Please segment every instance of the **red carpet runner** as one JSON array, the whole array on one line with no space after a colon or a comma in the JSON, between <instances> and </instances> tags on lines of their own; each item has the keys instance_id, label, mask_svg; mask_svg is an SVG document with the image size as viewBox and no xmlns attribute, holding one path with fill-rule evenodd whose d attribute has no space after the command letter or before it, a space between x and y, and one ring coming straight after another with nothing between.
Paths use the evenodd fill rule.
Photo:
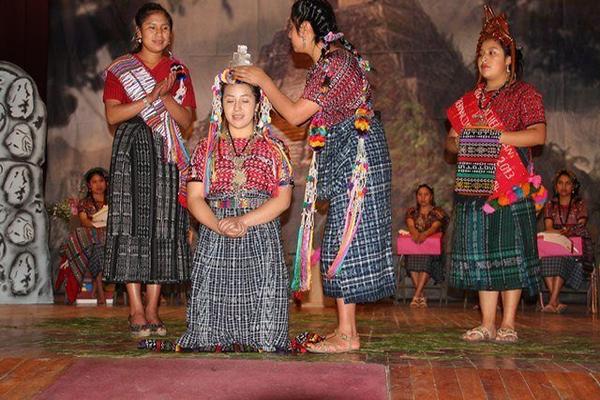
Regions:
<instances>
[{"instance_id":1,"label":"red carpet runner","mask_svg":"<svg viewBox=\"0 0 600 400\"><path fill-rule=\"evenodd\" d=\"M88 400L125 398L130 399L231 399L308 400L367 399L372 400L387 399L386 371L383 365L358 363L288 362L265 360L171 359L150 358L138 359L82 359L77 361L49 387L39 395L38 399L84 399Z\"/></svg>"}]
</instances>

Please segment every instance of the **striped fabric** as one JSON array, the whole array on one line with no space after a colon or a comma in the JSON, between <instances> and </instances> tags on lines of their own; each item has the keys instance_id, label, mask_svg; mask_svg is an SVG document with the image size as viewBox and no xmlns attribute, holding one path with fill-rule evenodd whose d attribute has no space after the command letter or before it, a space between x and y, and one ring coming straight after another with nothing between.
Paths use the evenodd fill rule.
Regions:
<instances>
[{"instance_id":1,"label":"striped fabric","mask_svg":"<svg viewBox=\"0 0 600 400\"><path fill-rule=\"evenodd\" d=\"M565 281L565 285L576 290L581 288L585 278L584 275L584 270L581 261L574 257L545 257L541 259L541 274L543 278L559 276Z\"/></svg>"},{"instance_id":2,"label":"striped fabric","mask_svg":"<svg viewBox=\"0 0 600 400\"><path fill-rule=\"evenodd\" d=\"M391 184L391 166L388 149L382 125L375 117L371 124L371 130L365 142L369 166L367 181L368 190L364 202L360 224L346 256L341 269L333 279L323 279L323 287L325 295L344 299L345 303L359 303L372 302L395 294L395 277L391 247L391 206L390 202ZM347 186L354 167L357 138L353 117L339 124L330 127L326 145L319 155L319 180L317 189L319 197L329 199L329 207L321 251L321 271L323 277L338 253L348 204Z\"/></svg>"},{"instance_id":3,"label":"striped fabric","mask_svg":"<svg viewBox=\"0 0 600 400\"><path fill-rule=\"evenodd\" d=\"M501 148L499 141L500 131L492 128L465 128L460 134L455 187L455 193L460 196L472 197L473 196L486 198L493 193L496 179L496 165Z\"/></svg>"},{"instance_id":4,"label":"striped fabric","mask_svg":"<svg viewBox=\"0 0 600 400\"><path fill-rule=\"evenodd\" d=\"M65 257L69 266L80 285L86 272L90 271L90 275L94 278L102 271L104 260L105 229L100 229L80 227L70 234L70 236L61 248L61 255Z\"/></svg>"},{"instance_id":5,"label":"striped fabric","mask_svg":"<svg viewBox=\"0 0 600 400\"><path fill-rule=\"evenodd\" d=\"M220 235L201 224L199 231L198 247L194 258L192 276L192 288L187 311L187 330L177 342L185 349L208 351L248 348L261 351L284 351L289 347L288 330L288 270L284 261L279 218L268 223L249 228L247 234L240 238L230 238ZM242 215L251 209L211 207L218 219ZM209 204L222 204L228 199L220 195L208 195ZM266 193L256 192L252 203L262 203L271 197ZM247 191L244 196L248 197L253 194Z\"/></svg>"},{"instance_id":6,"label":"striped fabric","mask_svg":"<svg viewBox=\"0 0 600 400\"><path fill-rule=\"evenodd\" d=\"M444 265L442 256L418 255L405 255L405 267L408 272L427 272L437 285L438 284L444 281Z\"/></svg>"},{"instance_id":7,"label":"striped fabric","mask_svg":"<svg viewBox=\"0 0 600 400\"><path fill-rule=\"evenodd\" d=\"M186 188L189 172L189 165L190 157L183 141L179 127L168 112L162 99L158 98L151 105L144 108L140 113L141 117L153 131L159 134L164 142L162 153L163 161L176 165L179 170L180 178L180 196L186 198ZM114 61L107 69L118 78L129 98L133 101L141 100L151 93L157 83L150 73L139 60L131 54L127 54ZM182 94L173 98L180 104L185 96L185 86L181 84Z\"/></svg>"},{"instance_id":8,"label":"striped fabric","mask_svg":"<svg viewBox=\"0 0 600 400\"><path fill-rule=\"evenodd\" d=\"M189 222L187 213L177 201L178 185L178 170L176 165L162 163L163 138L157 133L153 133L141 118L137 117L120 125L116 132L113 145L110 173L110 181L108 201L109 205L104 273L104 280L117 282L174 283L189 279L190 252L186 237Z\"/></svg>"},{"instance_id":9,"label":"striped fabric","mask_svg":"<svg viewBox=\"0 0 600 400\"><path fill-rule=\"evenodd\" d=\"M536 237L536 222L533 202L524 200L505 207L502 207L492 214L485 214L476 202L456 203L454 215L455 220L449 282L450 286L462 289L500 291L524 288L533 296L540 289L540 262L538 256Z\"/></svg>"}]
</instances>

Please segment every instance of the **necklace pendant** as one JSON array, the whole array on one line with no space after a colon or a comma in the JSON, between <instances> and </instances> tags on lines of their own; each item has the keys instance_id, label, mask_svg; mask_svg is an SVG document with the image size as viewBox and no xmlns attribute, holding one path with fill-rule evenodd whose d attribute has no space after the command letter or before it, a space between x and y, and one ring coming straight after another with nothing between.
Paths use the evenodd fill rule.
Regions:
<instances>
[{"instance_id":1,"label":"necklace pendant","mask_svg":"<svg viewBox=\"0 0 600 400\"><path fill-rule=\"evenodd\" d=\"M237 191L241 190L246 183L247 182L247 178L245 173L243 170L239 170L235 169L233 175L232 183L233 185L235 190Z\"/></svg>"},{"instance_id":2,"label":"necklace pendant","mask_svg":"<svg viewBox=\"0 0 600 400\"><path fill-rule=\"evenodd\" d=\"M476 114L473 115L473 120L475 124L480 126L482 125L486 125L486 119L484 114L483 111L479 110Z\"/></svg>"},{"instance_id":3,"label":"necklace pendant","mask_svg":"<svg viewBox=\"0 0 600 400\"><path fill-rule=\"evenodd\" d=\"M245 185L247 181L247 177L245 172L243 166L245 159L244 157L236 156L232 159L234 167L232 182L233 187L236 192L242 189L244 185Z\"/></svg>"},{"instance_id":4,"label":"necklace pendant","mask_svg":"<svg viewBox=\"0 0 600 400\"><path fill-rule=\"evenodd\" d=\"M242 170L245 159L244 157L238 156L234 156L232 160L233 161L234 169L237 170Z\"/></svg>"}]
</instances>

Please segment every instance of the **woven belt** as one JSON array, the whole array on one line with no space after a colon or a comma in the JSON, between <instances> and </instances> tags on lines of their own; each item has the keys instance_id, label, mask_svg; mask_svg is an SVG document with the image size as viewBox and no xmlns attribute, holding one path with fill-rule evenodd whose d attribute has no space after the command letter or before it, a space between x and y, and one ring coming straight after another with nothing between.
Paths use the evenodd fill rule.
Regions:
<instances>
[{"instance_id":1,"label":"woven belt","mask_svg":"<svg viewBox=\"0 0 600 400\"><path fill-rule=\"evenodd\" d=\"M210 200L209 203L211 207L225 209L248 208L257 208L265 202L265 199L255 198L228 198L230 199L214 200Z\"/></svg>"}]
</instances>

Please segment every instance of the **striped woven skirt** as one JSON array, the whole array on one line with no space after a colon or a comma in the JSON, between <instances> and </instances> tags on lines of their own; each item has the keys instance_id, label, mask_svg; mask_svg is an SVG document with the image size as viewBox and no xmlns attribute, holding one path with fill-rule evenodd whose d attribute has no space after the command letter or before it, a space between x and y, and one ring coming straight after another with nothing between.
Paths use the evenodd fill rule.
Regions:
<instances>
[{"instance_id":1,"label":"striped woven skirt","mask_svg":"<svg viewBox=\"0 0 600 400\"><path fill-rule=\"evenodd\" d=\"M114 282L173 283L189 279L190 252L186 236L189 223L187 212L178 202L178 171L176 165L162 162L163 144L162 137L152 132L141 118L135 118L120 125L115 133L111 162L108 199L109 209L105 254L104 280Z\"/></svg>"},{"instance_id":2,"label":"striped woven skirt","mask_svg":"<svg viewBox=\"0 0 600 400\"><path fill-rule=\"evenodd\" d=\"M193 263L191 292L187 312L187 331L178 339L178 344L185 349L201 351L231 351L241 349L247 351L285 351L289 348L288 327L288 293L289 277L283 254L279 218L270 222L249 228L247 234L240 238L228 238L200 225L198 244ZM243 215L269 198L267 194L246 192L242 197L253 199L247 208L223 208L214 203L228 198L224 196L209 196L208 201L218 219Z\"/></svg>"},{"instance_id":3,"label":"striped woven skirt","mask_svg":"<svg viewBox=\"0 0 600 400\"><path fill-rule=\"evenodd\" d=\"M103 270L104 258L105 228L93 228L81 227L73 231L61 248L61 255L67 259L69 267L80 285L86 272L89 272L93 279Z\"/></svg>"},{"instance_id":4,"label":"striped woven skirt","mask_svg":"<svg viewBox=\"0 0 600 400\"><path fill-rule=\"evenodd\" d=\"M491 214L485 214L482 210L481 204L477 202L459 202L455 203L453 241L449 285L461 289L500 291L518 289L527 289L532 296L540 290L540 262L538 256L536 237L536 221L533 203L529 200L524 200L511 205L500 208Z\"/></svg>"},{"instance_id":5,"label":"striped woven skirt","mask_svg":"<svg viewBox=\"0 0 600 400\"><path fill-rule=\"evenodd\" d=\"M575 257L546 257L541 259L541 276L545 278L558 276L564 279L566 286L576 290L582 287L584 279L584 270L582 262Z\"/></svg>"},{"instance_id":6,"label":"striped woven skirt","mask_svg":"<svg viewBox=\"0 0 600 400\"><path fill-rule=\"evenodd\" d=\"M360 303L373 302L395 294L395 276L391 245L391 165L384 130L378 119L372 119L370 132L365 143L369 166L367 180L367 193L364 200L362 213L358 228L344 260L335 277L323 280L323 288L325 295L336 298L343 298L345 303ZM318 190L319 198L329 199L329 206L321 250L321 271L323 277L335 258L340 246L348 201L347 189L354 166L357 143L357 135L352 118L330 128L326 145L319 155Z\"/></svg>"},{"instance_id":7,"label":"striped woven skirt","mask_svg":"<svg viewBox=\"0 0 600 400\"><path fill-rule=\"evenodd\" d=\"M436 284L443 282L444 280L443 256L421 255L405 255L405 267L408 272L427 272Z\"/></svg>"}]
</instances>

